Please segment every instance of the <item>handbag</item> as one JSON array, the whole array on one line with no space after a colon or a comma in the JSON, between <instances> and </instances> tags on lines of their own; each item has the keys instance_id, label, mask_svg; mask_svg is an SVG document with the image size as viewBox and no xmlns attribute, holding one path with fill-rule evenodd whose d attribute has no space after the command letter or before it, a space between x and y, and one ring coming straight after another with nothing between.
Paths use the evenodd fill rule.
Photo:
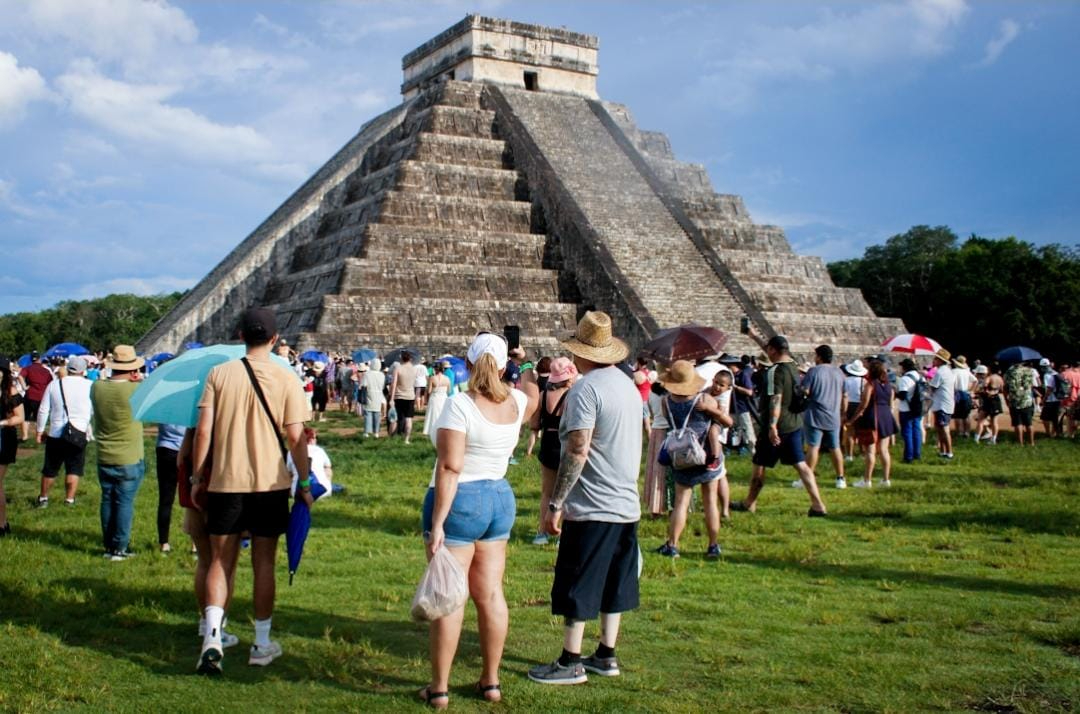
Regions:
<instances>
[{"instance_id":1,"label":"handbag","mask_svg":"<svg viewBox=\"0 0 1080 714\"><path fill-rule=\"evenodd\" d=\"M61 432L60 439L78 449L82 449L86 447L88 439L87 433L76 428L71 424L63 386L63 377L59 381L59 385L65 416L67 420Z\"/></svg>"},{"instance_id":2,"label":"handbag","mask_svg":"<svg viewBox=\"0 0 1080 714\"><path fill-rule=\"evenodd\" d=\"M700 393L693 400L681 427L671 430L665 438L661 447L661 453L666 452L670 459L672 468L680 470L700 467L706 465L706 453L700 441L695 433L688 429L688 424L700 397ZM671 414L670 406L665 396L665 406L669 415Z\"/></svg>"}]
</instances>

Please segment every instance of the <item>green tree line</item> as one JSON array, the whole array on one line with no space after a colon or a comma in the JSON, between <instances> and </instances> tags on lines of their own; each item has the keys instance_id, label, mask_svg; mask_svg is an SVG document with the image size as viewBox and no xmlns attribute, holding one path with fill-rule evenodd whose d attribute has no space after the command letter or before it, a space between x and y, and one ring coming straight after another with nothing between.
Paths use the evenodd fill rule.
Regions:
<instances>
[{"instance_id":1,"label":"green tree line","mask_svg":"<svg viewBox=\"0 0 1080 714\"><path fill-rule=\"evenodd\" d=\"M1080 248L1052 244L1038 247L1014 237L990 239L972 235L962 243L949 227L920 225L865 250L863 257L829 264L830 274L838 286L860 288L872 308L880 315L902 318L910 331L936 339L952 353L989 359L1002 347L1024 344L1058 360L1080 357Z\"/></svg>"},{"instance_id":2,"label":"green tree line","mask_svg":"<svg viewBox=\"0 0 1080 714\"><path fill-rule=\"evenodd\" d=\"M115 294L93 299L78 301L63 301L50 308L37 312L24 312L0 315L0 354L16 357L32 350L45 351L48 347L61 342L75 342L83 345L92 351L107 351L117 344L134 344L169 310L179 301L183 292L151 296L138 296L130 294Z\"/></svg>"}]
</instances>

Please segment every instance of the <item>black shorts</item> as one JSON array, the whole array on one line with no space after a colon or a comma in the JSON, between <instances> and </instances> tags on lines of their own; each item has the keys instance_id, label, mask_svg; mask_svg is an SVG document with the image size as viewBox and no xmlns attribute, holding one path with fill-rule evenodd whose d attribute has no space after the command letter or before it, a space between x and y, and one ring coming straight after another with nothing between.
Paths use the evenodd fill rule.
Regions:
<instances>
[{"instance_id":1,"label":"black shorts","mask_svg":"<svg viewBox=\"0 0 1080 714\"><path fill-rule=\"evenodd\" d=\"M19 440L19 435L16 427L3 427L0 431L0 465L9 465L15 463L16 459Z\"/></svg>"},{"instance_id":2,"label":"black shorts","mask_svg":"<svg viewBox=\"0 0 1080 714\"><path fill-rule=\"evenodd\" d=\"M565 521L561 535L551 595L552 613L573 620L592 620L600 613L619 613L637 608L639 604L639 565L640 553L637 537L637 523L613 523L590 521Z\"/></svg>"},{"instance_id":3,"label":"black shorts","mask_svg":"<svg viewBox=\"0 0 1080 714\"><path fill-rule=\"evenodd\" d=\"M858 401L853 403L849 402L846 412L845 417L845 421L850 421L854 419L855 415L859 408L860 404Z\"/></svg>"},{"instance_id":4,"label":"black shorts","mask_svg":"<svg viewBox=\"0 0 1080 714\"><path fill-rule=\"evenodd\" d=\"M46 437L45 442L45 448L44 463L42 469L42 475L47 478L56 478L60 473L62 468L64 473L81 477L84 472L85 455L86 447L77 447L60 438Z\"/></svg>"},{"instance_id":5,"label":"black shorts","mask_svg":"<svg viewBox=\"0 0 1080 714\"><path fill-rule=\"evenodd\" d=\"M1034 405L1022 408L1017 408L1010 406L1010 411L1011 423L1013 427L1029 427L1033 425Z\"/></svg>"},{"instance_id":6,"label":"black shorts","mask_svg":"<svg viewBox=\"0 0 1080 714\"><path fill-rule=\"evenodd\" d=\"M1054 402L1044 403L1042 408L1041 415L1041 421L1053 423L1058 421L1061 413L1060 402L1056 401Z\"/></svg>"},{"instance_id":7,"label":"black shorts","mask_svg":"<svg viewBox=\"0 0 1080 714\"><path fill-rule=\"evenodd\" d=\"M409 418L413 418L415 414L415 400L411 399L401 399L395 398L394 401L395 408L399 420Z\"/></svg>"},{"instance_id":8,"label":"black shorts","mask_svg":"<svg viewBox=\"0 0 1080 714\"><path fill-rule=\"evenodd\" d=\"M245 493L227 493L211 492L207 494L207 530L210 535L232 535L247 532L256 537L276 537L282 535L287 530L289 519L289 488L267 492Z\"/></svg>"},{"instance_id":9,"label":"black shorts","mask_svg":"<svg viewBox=\"0 0 1080 714\"><path fill-rule=\"evenodd\" d=\"M778 462L787 465L794 465L805 461L803 447L802 428L782 435L780 446L774 446L769 439L768 429L760 432L755 446L752 464L772 469Z\"/></svg>"},{"instance_id":10,"label":"black shorts","mask_svg":"<svg viewBox=\"0 0 1080 714\"><path fill-rule=\"evenodd\" d=\"M40 406L40 400L33 400L26 398L23 399L24 413L25 422L36 422Z\"/></svg>"},{"instance_id":11,"label":"black shorts","mask_svg":"<svg viewBox=\"0 0 1080 714\"><path fill-rule=\"evenodd\" d=\"M992 417L1002 413L1001 398L1000 394L987 395L985 394L980 396L980 409L984 415Z\"/></svg>"}]
</instances>

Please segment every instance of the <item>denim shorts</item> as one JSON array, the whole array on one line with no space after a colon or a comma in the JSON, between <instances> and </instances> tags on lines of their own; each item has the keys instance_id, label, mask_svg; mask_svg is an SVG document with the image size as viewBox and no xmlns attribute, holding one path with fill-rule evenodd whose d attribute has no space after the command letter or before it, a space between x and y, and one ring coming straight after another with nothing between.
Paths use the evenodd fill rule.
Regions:
<instances>
[{"instance_id":1,"label":"denim shorts","mask_svg":"<svg viewBox=\"0 0 1080 714\"><path fill-rule=\"evenodd\" d=\"M945 410L938 410L934 412L935 422L935 426L944 428L950 425L952 418L952 414L944 411Z\"/></svg>"},{"instance_id":2,"label":"denim shorts","mask_svg":"<svg viewBox=\"0 0 1080 714\"><path fill-rule=\"evenodd\" d=\"M837 449L841 447L840 434L840 429L825 430L806 425L804 428L804 438L806 447L815 448L820 446L827 450Z\"/></svg>"},{"instance_id":3,"label":"denim shorts","mask_svg":"<svg viewBox=\"0 0 1080 714\"><path fill-rule=\"evenodd\" d=\"M478 541L489 541L508 540L516 517L516 502L511 486L505 478L473 481L458 484L457 491L444 525L445 543L448 547L458 547L470 545ZM429 488L424 499L422 514L422 525L425 541L431 531L435 492L434 488Z\"/></svg>"}]
</instances>

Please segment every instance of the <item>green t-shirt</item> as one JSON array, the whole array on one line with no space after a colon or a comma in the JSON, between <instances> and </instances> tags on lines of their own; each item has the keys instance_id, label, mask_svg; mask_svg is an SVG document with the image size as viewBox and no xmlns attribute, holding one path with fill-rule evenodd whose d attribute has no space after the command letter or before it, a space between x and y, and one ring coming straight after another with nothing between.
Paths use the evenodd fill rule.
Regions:
<instances>
[{"instance_id":1,"label":"green t-shirt","mask_svg":"<svg viewBox=\"0 0 1080 714\"><path fill-rule=\"evenodd\" d=\"M770 398L777 394L781 394L781 410L778 425L778 431L781 435L797 431L802 427L800 415L789 411L795 387L799 380L797 368L792 360L778 363L767 369L765 381L765 388L762 392L760 402L760 420L763 429L768 429L771 411Z\"/></svg>"},{"instance_id":2,"label":"green t-shirt","mask_svg":"<svg viewBox=\"0 0 1080 714\"><path fill-rule=\"evenodd\" d=\"M133 419L129 399L139 385L135 382L106 380L94 382L91 389L91 400L93 407L94 437L98 444L98 459L100 464L114 466L123 466L135 464L144 459L144 447L142 423Z\"/></svg>"}]
</instances>

